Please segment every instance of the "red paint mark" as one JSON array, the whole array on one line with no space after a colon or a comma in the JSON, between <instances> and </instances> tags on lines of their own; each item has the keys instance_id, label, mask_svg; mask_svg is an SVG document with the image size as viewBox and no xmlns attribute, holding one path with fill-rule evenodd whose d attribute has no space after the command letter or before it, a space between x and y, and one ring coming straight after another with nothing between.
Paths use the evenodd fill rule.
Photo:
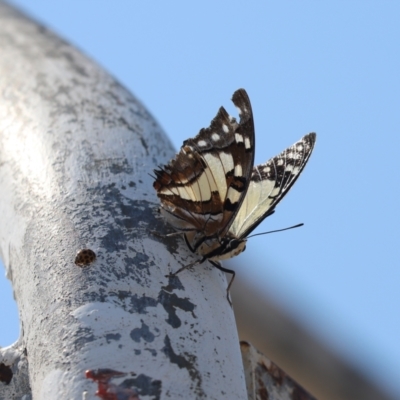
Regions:
<instances>
[{"instance_id":1,"label":"red paint mark","mask_svg":"<svg viewBox=\"0 0 400 400\"><path fill-rule=\"evenodd\" d=\"M85 373L86 378L98 383L98 389L95 394L103 400L140 400L135 390L128 388L122 387L110 382L111 379L118 377L122 377L127 374L121 372L110 369L96 369L94 370L87 370Z\"/></svg>"}]
</instances>

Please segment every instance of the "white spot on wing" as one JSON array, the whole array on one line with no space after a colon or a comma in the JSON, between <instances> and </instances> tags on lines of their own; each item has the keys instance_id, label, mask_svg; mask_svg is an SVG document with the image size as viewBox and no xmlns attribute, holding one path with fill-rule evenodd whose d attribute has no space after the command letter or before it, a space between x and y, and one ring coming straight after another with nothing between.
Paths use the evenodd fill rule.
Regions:
<instances>
[{"instance_id":1,"label":"white spot on wing","mask_svg":"<svg viewBox=\"0 0 400 400\"><path fill-rule=\"evenodd\" d=\"M243 136L241 134L237 133L235 133L235 138L236 142L241 143L244 141L243 138Z\"/></svg>"},{"instance_id":2,"label":"white spot on wing","mask_svg":"<svg viewBox=\"0 0 400 400\"><path fill-rule=\"evenodd\" d=\"M246 149L250 149L251 147L250 139L246 137L245 140L245 147Z\"/></svg>"},{"instance_id":3,"label":"white spot on wing","mask_svg":"<svg viewBox=\"0 0 400 400\"><path fill-rule=\"evenodd\" d=\"M206 168L204 171L205 175L206 174L208 182L209 182L211 192L215 192L219 190L220 190L216 185L215 178L209 168ZM226 192L226 187L225 190Z\"/></svg>"},{"instance_id":4,"label":"white spot on wing","mask_svg":"<svg viewBox=\"0 0 400 400\"><path fill-rule=\"evenodd\" d=\"M193 192L190 190L190 186L184 186L182 187L177 187L179 195L182 199L195 201L195 198ZM173 190L175 192L176 190L177 189Z\"/></svg>"},{"instance_id":5,"label":"white spot on wing","mask_svg":"<svg viewBox=\"0 0 400 400\"><path fill-rule=\"evenodd\" d=\"M240 197L241 194L234 188L229 186L227 194L227 199L229 199L232 204L236 203Z\"/></svg>"},{"instance_id":6,"label":"white spot on wing","mask_svg":"<svg viewBox=\"0 0 400 400\"><path fill-rule=\"evenodd\" d=\"M213 141L217 141L220 140L220 135L216 133L213 133L211 136L211 137ZM227 125L222 125L225 126Z\"/></svg>"},{"instance_id":7,"label":"white spot on wing","mask_svg":"<svg viewBox=\"0 0 400 400\"><path fill-rule=\"evenodd\" d=\"M203 147L207 145L207 142L203 140L199 140L201 141L198 141L198 145L201 147Z\"/></svg>"},{"instance_id":8,"label":"white spot on wing","mask_svg":"<svg viewBox=\"0 0 400 400\"><path fill-rule=\"evenodd\" d=\"M180 197L185 200L194 200L193 196L185 189L188 187L184 186L183 187L165 188L161 191L159 192L162 193L164 195L170 196L175 195Z\"/></svg>"},{"instance_id":9,"label":"white spot on wing","mask_svg":"<svg viewBox=\"0 0 400 400\"><path fill-rule=\"evenodd\" d=\"M231 156L225 153L221 152L218 157L215 156L209 153L204 154L204 158L208 166L206 173L208 177L209 181L213 182L211 185L213 191L218 190L221 198L225 198L227 187L225 174L226 168L225 164L232 164L231 170L233 167L233 161Z\"/></svg>"},{"instance_id":10,"label":"white spot on wing","mask_svg":"<svg viewBox=\"0 0 400 400\"><path fill-rule=\"evenodd\" d=\"M297 167L293 167L292 173L294 174L292 175L298 175L300 171L300 167L296 166Z\"/></svg>"},{"instance_id":11,"label":"white spot on wing","mask_svg":"<svg viewBox=\"0 0 400 400\"><path fill-rule=\"evenodd\" d=\"M242 170L242 166L239 164L235 166L234 173L235 176L242 176L243 174Z\"/></svg>"},{"instance_id":12,"label":"white spot on wing","mask_svg":"<svg viewBox=\"0 0 400 400\"><path fill-rule=\"evenodd\" d=\"M194 193L195 201L207 201L211 199L211 190L210 185L207 174L206 173L202 173L198 180L192 184L192 189Z\"/></svg>"},{"instance_id":13,"label":"white spot on wing","mask_svg":"<svg viewBox=\"0 0 400 400\"><path fill-rule=\"evenodd\" d=\"M175 189L173 188L171 189L164 188L160 190L159 193L165 195L169 196L174 195L179 195L179 192Z\"/></svg>"},{"instance_id":14,"label":"white spot on wing","mask_svg":"<svg viewBox=\"0 0 400 400\"><path fill-rule=\"evenodd\" d=\"M223 164L223 169L225 173L233 170L234 168L234 164L232 155L221 151L219 155Z\"/></svg>"},{"instance_id":15,"label":"white spot on wing","mask_svg":"<svg viewBox=\"0 0 400 400\"><path fill-rule=\"evenodd\" d=\"M229 132L229 127L225 124L223 124L222 127L224 132L227 133Z\"/></svg>"}]
</instances>

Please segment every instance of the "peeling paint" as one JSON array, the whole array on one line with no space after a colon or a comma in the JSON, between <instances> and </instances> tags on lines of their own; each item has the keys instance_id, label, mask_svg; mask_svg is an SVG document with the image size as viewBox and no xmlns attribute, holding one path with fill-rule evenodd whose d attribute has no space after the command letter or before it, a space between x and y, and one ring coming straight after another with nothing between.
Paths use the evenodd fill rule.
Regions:
<instances>
[{"instance_id":1,"label":"peeling paint","mask_svg":"<svg viewBox=\"0 0 400 400\"><path fill-rule=\"evenodd\" d=\"M193 318L197 318L194 312L195 306L188 298L180 298L174 293L167 292L163 287L158 297L158 300L163 306L168 315L167 323L174 328L179 328L182 323L176 312L176 308L192 314Z\"/></svg>"},{"instance_id":2,"label":"peeling paint","mask_svg":"<svg viewBox=\"0 0 400 400\"><path fill-rule=\"evenodd\" d=\"M108 366L116 371L135 370L136 373L97 379L118 391L125 384L147 398L217 398L223 390L228 398L243 397L244 387L240 366L240 354L231 350L237 339L233 315L220 300L224 294L222 274L202 268L194 274L196 279L165 278L166 274L190 255L180 237L155 238L149 231L168 232L167 224L157 213L157 199L148 173L157 165L168 161L173 151L171 143L149 113L129 92L92 61L50 31L37 29L36 24L0 1L0 39L5 57L0 57L0 63L7 76L0 84L3 97L13 97L1 103L1 153L5 168L0 171L7 196L1 199L6 234L0 236L0 246L8 265L10 252L15 296L18 301L21 318L21 345L29 350L29 358L25 370L27 392L20 389L24 383L15 372L10 385L0 384L8 389L18 381L19 393L32 393L32 398L48 398L62 393L69 398L78 400L89 387L94 393L96 385L84 378L82 371ZM96 252L96 261L88 268L75 268L73 263L76 249L91 248ZM8 67L9 60L13 60L13 68Z\"/></svg>"},{"instance_id":3,"label":"peeling paint","mask_svg":"<svg viewBox=\"0 0 400 400\"><path fill-rule=\"evenodd\" d=\"M118 333L114 334L113 334L109 333L111 334L106 334L105 336L107 343L110 343L112 341L119 341L121 338L121 334Z\"/></svg>"},{"instance_id":4,"label":"peeling paint","mask_svg":"<svg viewBox=\"0 0 400 400\"><path fill-rule=\"evenodd\" d=\"M187 353L183 356L176 354L172 347L170 339L167 334L164 339L164 346L162 350L172 364L176 364L179 368L187 370L191 378L192 383L196 385L195 390L199 397L203 397L205 394L202 388L202 377L200 373L195 366L198 357Z\"/></svg>"},{"instance_id":5,"label":"peeling paint","mask_svg":"<svg viewBox=\"0 0 400 400\"><path fill-rule=\"evenodd\" d=\"M151 400L158 400L161 398L162 384L161 380L153 379L150 377L143 374L139 374L136 378L130 378L125 380L122 385L126 385L135 387L137 391L140 396L149 396Z\"/></svg>"},{"instance_id":6,"label":"peeling paint","mask_svg":"<svg viewBox=\"0 0 400 400\"><path fill-rule=\"evenodd\" d=\"M87 370L85 373L86 378L98 383L98 389L95 394L97 396L103 400L140 400L137 391L131 387L125 384L116 384L109 381L115 378L119 378L125 376L126 374L121 372L110 369L98 369L96 370Z\"/></svg>"},{"instance_id":7,"label":"peeling paint","mask_svg":"<svg viewBox=\"0 0 400 400\"><path fill-rule=\"evenodd\" d=\"M139 343L141 339L142 339L147 342L153 342L155 337L155 336L150 330L148 326L141 320L142 325L140 328L136 328L134 329L130 332L130 336L134 341Z\"/></svg>"},{"instance_id":8,"label":"peeling paint","mask_svg":"<svg viewBox=\"0 0 400 400\"><path fill-rule=\"evenodd\" d=\"M242 341L241 346L248 396L249 400L273 399L304 400L317 400L305 390L274 363L267 358L248 342Z\"/></svg>"}]
</instances>

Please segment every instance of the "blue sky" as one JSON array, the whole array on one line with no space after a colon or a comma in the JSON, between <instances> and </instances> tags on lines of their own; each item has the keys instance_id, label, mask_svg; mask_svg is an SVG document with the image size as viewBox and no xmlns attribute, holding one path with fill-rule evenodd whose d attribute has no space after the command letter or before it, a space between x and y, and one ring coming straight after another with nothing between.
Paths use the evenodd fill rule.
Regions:
<instances>
[{"instance_id":1,"label":"blue sky","mask_svg":"<svg viewBox=\"0 0 400 400\"><path fill-rule=\"evenodd\" d=\"M254 238L248 243L246 252L230 264L237 269L237 279L253 279L260 288L278 301L325 341L384 384L389 384L400 395L400 252L399 239L400 215L397 202L399 193L400 103L400 2L344 1L218 1L186 2L71 1L66 2L19 0L14 2L95 59L135 94L149 108L178 149L184 139L195 135L201 127L207 126L221 104L235 115L230 99L236 88L245 87L252 102L256 128L256 163L264 162L310 131L318 133L315 151L303 175L273 215L259 227L257 232L285 227L303 221L304 227L293 231ZM7 331L0 329L0 345L10 344L18 336L18 324L9 286L5 279L0 279L0 312L10 321Z\"/></svg>"}]
</instances>

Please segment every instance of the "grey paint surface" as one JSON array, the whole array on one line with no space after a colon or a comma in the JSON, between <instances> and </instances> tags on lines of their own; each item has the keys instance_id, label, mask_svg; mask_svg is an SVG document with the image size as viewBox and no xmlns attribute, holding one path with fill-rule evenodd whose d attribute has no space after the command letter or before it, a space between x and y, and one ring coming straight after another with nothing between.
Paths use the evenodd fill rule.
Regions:
<instances>
[{"instance_id":1,"label":"grey paint surface","mask_svg":"<svg viewBox=\"0 0 400 400\"><path fill-rule=\"evenodd\" d=\"M123 373L113 378L112 384L119 389L127 387L137 392L141 399L176 398L246 398L235 320L226 298L226 281L220 272L205 265L171 279L164 276L193 260L180 238L161 239L150 234L151 230L167 234L168 229L157 213L157 201L149 175L154 167L167 161L174 153L171 144L148 111L113 78L71 46L43 27L27 19L4 3L0 3L0 97L0 184L2 191L0 202L0 251L18 303L22 327L20 341L10 348L1 350L0 362L12 368L13 378L9 384L0 381L0 398L26 394L36 399L93 398L98 385L85 377L85 370L110 369ZM83 268L74 264L76 252L86 248L96 252L96 261Z\"/></svg>"}]
</instances>

